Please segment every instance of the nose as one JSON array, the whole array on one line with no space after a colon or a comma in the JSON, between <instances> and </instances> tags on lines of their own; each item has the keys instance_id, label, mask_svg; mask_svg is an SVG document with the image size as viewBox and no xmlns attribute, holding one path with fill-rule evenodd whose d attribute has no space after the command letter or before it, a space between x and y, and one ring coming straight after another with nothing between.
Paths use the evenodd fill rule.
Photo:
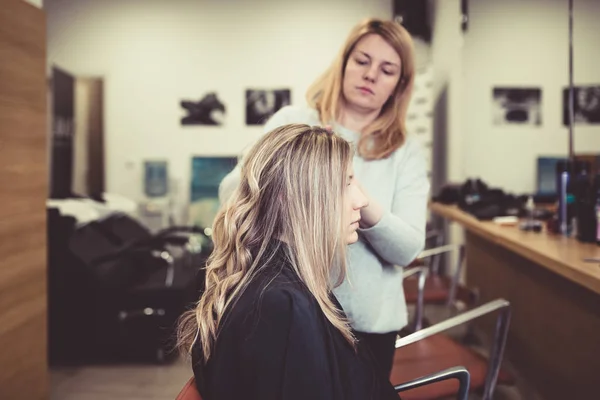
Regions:
<instances>
[{"instance_id":1,"label":"nose","mask_svg":"<svg viewBox=\"0 0 600 400\"><path fill-rule=\"evenodd\" d=\"M362 189L357 187L356 194L354 200L353 208L356 210L359 210L369 205L369 202L367 197L362 190Z\"/></svg>"},{"instance_id":2,"label":"nose","mask_svg":"<svg viewBox=\"0 0 600 400\"><path fill-rule=\"evenodd\" d=\"M376 79L377 73L377 69L376 65L372 64L370 64L366 69L364 74L363 79L374 83Z\"/></svg>"}]
</instances>

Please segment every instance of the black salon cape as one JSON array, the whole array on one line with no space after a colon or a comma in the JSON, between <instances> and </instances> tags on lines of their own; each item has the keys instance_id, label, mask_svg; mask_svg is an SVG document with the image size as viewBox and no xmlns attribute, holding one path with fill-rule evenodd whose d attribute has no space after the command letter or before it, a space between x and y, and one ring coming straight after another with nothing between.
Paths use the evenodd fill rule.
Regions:
<instances>
[{"instance_id":1,"label":"black salon cape","mask_svg":"<svg viewBox=\"0 0 600 400\"><path fill-rule=\"evenodd\" d=\"M263 273L254 279L229 313L218 338L215 349L206 365L200 360L201 348L198 342L194 345L192 361L198 389L204 400L334 400L399 399L389 381L376 368L370 353L359 344L357 353L332 324L325 317L316 300L301 282L286 260L283 249L279 248Z\"/></svg>"}]
</instances>

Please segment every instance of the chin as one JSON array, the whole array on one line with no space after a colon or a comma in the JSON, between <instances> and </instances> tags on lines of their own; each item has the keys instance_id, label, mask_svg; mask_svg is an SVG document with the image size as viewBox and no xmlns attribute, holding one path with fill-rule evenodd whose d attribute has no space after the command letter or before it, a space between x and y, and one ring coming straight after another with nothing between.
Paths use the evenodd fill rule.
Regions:
<instances>
[{"instance_id":1,"label":"chin","mask_svg":"<svg viewBox=\"0 0 600 400\"><path fill-rule=\"evenodd\" d=\"M355 231L351 233L347 236L347 244L352 244L358 241L358 235L356 231Z\"/></svg>"},{"instance_id":2,"label":"chin","mask_svg":"<svg viewBox=\"0 0 600 400\"><path fill-rule=\"evenodd\" d=\"M354 105L364 109L372 110L377 109L377 106L373 100L374 99L368 99L363 97L360 97L356 98L352 98L351 101Z\"/></svg>"}]
</instances>

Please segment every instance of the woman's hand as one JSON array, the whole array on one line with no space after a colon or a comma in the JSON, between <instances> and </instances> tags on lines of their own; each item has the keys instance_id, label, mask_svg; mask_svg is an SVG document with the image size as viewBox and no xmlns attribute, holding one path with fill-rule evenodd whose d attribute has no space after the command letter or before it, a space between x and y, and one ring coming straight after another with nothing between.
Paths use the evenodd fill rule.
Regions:
<instances>
[{"instance_id":1,"label":"woman's hand","mask_svg":"<svg viewBox=\"0 0 600 400\"><path fill-rule=\"evenodd\" d=\"M359 227L363 229L367 229L372 227L376 225L381 219L383 215L383 209L380 204L373 199L367 192L363 187L360 182L355 175L354 180L368 200L368 205L361 209L361 219L359 222Z\"/></svg>"}]
</instances>

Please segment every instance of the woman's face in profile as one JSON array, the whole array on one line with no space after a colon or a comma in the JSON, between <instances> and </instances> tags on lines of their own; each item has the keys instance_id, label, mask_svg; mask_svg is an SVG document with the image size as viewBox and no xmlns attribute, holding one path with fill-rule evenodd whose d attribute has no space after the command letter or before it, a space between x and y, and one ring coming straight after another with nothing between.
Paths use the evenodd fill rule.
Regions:
<instances>
[{"instance_id":1,"label":"woman's face in profile","mask_svg":"<svg viewBox=\"0 0 600 400\"><path fill-rule=\"evenodd\" d=\"M344 226L346 229L346 243L349 244L356 242L358 238L357 230L359 226L360 214L361 209L368 205L368 201L354 177L353 169L350 166L348 173L344 197Z\"/></svg>"},{"instance_id":2,"label":"woman's face in profile","mask_svg":"<svg viewBox=\"0 0 600 400\"><path fill-rule=\"evenodd\" d=\"M376 34L368 34L358 41L350 55L346 64L343 81L343 96L348 105L369 111L380 110L394 92L399 80L401 71L401 61L400 57L393 47L380 36Z\"/></svg>"}]
</instances>

